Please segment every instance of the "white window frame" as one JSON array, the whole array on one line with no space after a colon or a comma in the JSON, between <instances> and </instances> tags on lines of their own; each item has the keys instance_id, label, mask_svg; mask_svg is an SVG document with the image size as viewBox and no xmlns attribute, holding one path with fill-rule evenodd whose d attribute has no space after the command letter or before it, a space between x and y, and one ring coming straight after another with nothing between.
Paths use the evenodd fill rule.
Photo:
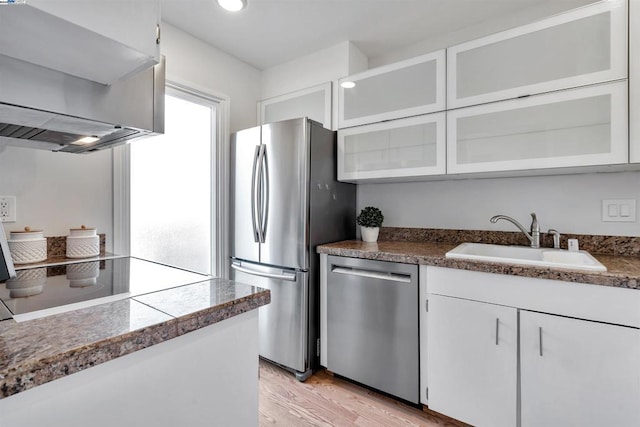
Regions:
<instances>
[{"instance_id":1,"label":"white window frame","mask_svg":"<svg viewBox=\"0 0 640 427\"><path fill-rule=\"evenodd\" d=\"M215 172L211 177L212 181L212 211L216 219L211 226L212 257L211 262L212 274L218 277L229 277L228 256L228 220L229 186L228 174L229 154L228 142L230 135L230 96L218 93L212 93L209 89L197 88L194 84L171 81L166 81L166 94L178 93L182 96L200 98L217 104L213 125L216 130L216 139L212 152L211 166ZM131 190L130 163L131 159L130 146L127 144L113 149L113 228L114 232L113 241L113 251L119 255L130 255Z\"/></svg>"}]
</instances>

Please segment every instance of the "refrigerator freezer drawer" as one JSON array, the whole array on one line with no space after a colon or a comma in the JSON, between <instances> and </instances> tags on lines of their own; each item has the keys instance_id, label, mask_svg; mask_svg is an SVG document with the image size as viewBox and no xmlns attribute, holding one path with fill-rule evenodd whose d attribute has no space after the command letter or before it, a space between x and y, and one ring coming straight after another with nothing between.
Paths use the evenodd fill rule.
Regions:
<instances>
[{"instance_id":1,"label":"refrigerator freezer drawer","mask_svg":"<svg viewBox=\"0 0 640 427\"><path fill-rule=\"evenodd\" d=\"M271 295L271 303L259 308L259 332L260 338L259 349L260 356L301 373L307 372L310 368L310 361L307 353L308 321L307 305L308 293L309 273L294 270L261 265L237 260L232 260L231 280L270 289Z\"/></svg>"},{"instance_id":2,"label":"refrigerator freezer drawer","mask_svg":"<svg viewBox=\"0 0 640 427\"><path fill-rule=\"evenodd\" d=\"M414 403L419 403L418 267L413 265L330 256L328 256L327 271L327 368L333 372Z\"/></svg>"}]
</instances>

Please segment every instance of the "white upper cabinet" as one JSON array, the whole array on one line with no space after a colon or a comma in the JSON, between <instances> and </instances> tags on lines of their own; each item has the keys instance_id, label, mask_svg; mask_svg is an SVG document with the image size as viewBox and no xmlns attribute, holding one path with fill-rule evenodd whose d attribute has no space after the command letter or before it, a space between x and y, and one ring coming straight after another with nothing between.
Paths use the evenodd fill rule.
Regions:
<instances>
[{"instance_id":1,"label":"white upper cabinet","mask_svg":"<svg viewBox=\"0 0 640 427\"><path fill-rule=\"evenodd\" d=\"M640 163L640 2L636 1L631 1L629 7L629 23L630 21L629 36L630 43L629 50L629 85L630 131L630 163Z\"/></svg>"},{"instance_id":2,"label":"white upper cabinet","mask_svg":"<svg viewBox=\"0 0 640 427\"><path fill-rule=\"evenodd\" d=\"M258 109L259 125L269 123L301 117L307 117L322 124L326 129L332 129L332 82L327 83L275 97L263 100L258 103Z\"/></svg>"},{"instance_id":3,"label":"white upper cabinet","mask_svg":"<svg viewBox=\"0 0 640 427\"><path fill-rule=\"evenodd\" d=\"M339 128L343 128L393 119L418 115L445 110L445 51L442 50L408 60L373 69L341 79L339 90ZM347 88L342 87L344 82L356 83L354 87Z\"/></svg>"},{"instance_id":4,"label":"white upper cabinet","mask_svg":"<svg viewBox=\"0 0 640 427\"><path fill-rule=\"evenodd\" d=\"M530 95L613 80L627 78L627 17L625 0L614 0L602 2L568 12L534 23L447 48L447 108L455 108Z\"/></svg>"},{"instance_id":5,"label":"white upper cabinet","mask_svg":"<svg viewBox=\"0 0 640 427\"><path fill-rule=\"evenodd\" d=\"M451 174L601 165L623 164L628 162L628 126L627 85L626 80L523 98L447 111L447 173Z\"/></svg>"},{"instance_id":6,"label":"white upper cabinet","mask_svg":"<svg viewBox=\"0 0 640 427\"><path fill-rule=\"evenodd\" d=\"M338 181L357 182L361 180L369 180L388 181L400 179L407 180L429 175L445 174L445 152L446 148L445 121L445 112L431 114L338 130Z\"/></svg>"},{"instance_id":7,"label":"white upper cabinet","mask_svg":"<svg viewBox=\"0 0 640 427\"><path fill-rule=\"evenodd\" d=\"M0 54L100 83L109 84L157 64L160 60L160 8L158 0L115 2L56 0L30 0L24 4L13 4L0 7Z\"/></svg>"}]
</instances>

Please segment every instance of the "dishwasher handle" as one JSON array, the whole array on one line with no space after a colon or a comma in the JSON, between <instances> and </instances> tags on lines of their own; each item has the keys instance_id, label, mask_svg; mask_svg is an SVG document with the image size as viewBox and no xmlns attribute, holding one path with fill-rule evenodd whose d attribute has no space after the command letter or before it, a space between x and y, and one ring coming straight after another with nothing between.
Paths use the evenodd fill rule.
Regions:
<instances>
[{"instance_id":1,"label":"dishwasher handle","mask_svg":"<svg viewBox=\"0 0 640 427\"><path fill-rule=\"evenodd\" d=\"M331 272L335 273L363 277L399 282L406 283L411 283L411 275L398 273L387 272L383 272L371 270L355 268L346 267L332 266Z\"/></svg>"}]
</instances>

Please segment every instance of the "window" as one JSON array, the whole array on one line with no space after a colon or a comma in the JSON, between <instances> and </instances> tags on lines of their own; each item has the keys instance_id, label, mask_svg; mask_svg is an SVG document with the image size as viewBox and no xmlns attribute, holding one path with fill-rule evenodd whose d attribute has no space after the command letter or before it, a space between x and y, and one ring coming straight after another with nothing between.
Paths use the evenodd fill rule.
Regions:
<instances>
[{"instance_id":1,"label":"window","mask_svg":"<svg viewBox=\"0 0 640 427\"><path fill-rule=\"evenodd\" d=\"M133 256L208 274L216 274L216 245L214 241L216 223L216 177L217 101L174 88L167 88L165 103L165 134L133 142L130 146L130 252Z\"/></svg>"}]
</instances>

